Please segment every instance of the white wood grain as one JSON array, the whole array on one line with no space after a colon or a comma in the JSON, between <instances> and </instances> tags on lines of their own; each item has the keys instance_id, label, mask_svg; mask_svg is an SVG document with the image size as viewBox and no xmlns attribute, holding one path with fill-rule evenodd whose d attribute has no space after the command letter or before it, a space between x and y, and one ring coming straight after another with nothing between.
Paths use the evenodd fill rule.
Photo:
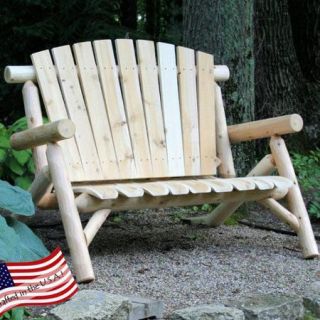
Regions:
<instances>
[{"instance_id":1,"label":"white wood grain","mask_svg":"<svg viewBox=\"0 0 320 320\"><path fill-rule=\"evenodd\" d=\"M167 155L163 119L160 96L158 76L155 54L154 41L139 40L136 42L137 46L137 54L139 66L139 72L145 115L146 119L149 141L153 170L153 176L158 177L169 176L167 161L168 163Z\"/></svg>"},{"instance_id":2,"label":"white wood grain","mask_svg":"<svg viewBox=\"0 0 320 320\"><path fill-rule=\"evenodd\" d=\"M175 47L176 46L164 43L157 43L157 51L159 71L160 90L161 94L162 105L165 129L166 140L169 170L170 176L182 176L185 174L184 165L184 159L180 109L179 96L178 89L176 60L175 51Z\"/></svg>"},{"instance_id":3,"label":"white wood grain","mask_svg":"<svg viewBox=\"0 0 320 320\"><path fill-rule=\"evenodd\" d=\"M116 179L120 177L119 169L117 163L109 122L103 95L99 80L98 72L93 53L91 42L84 42L72 45L79 72L79 76L86 104L87 109L90 119L97 152L99 158L104 179Z\"/></svg>"},{"instance_id":4,"label":"white wood grain","mask_svg":"<svg viewBox=\"0 0 320 320\"><path fill-rule=\"evenodd\" d=\"M38 52L31 55L31 58L36 71L37 80L39 85L45 108L50 121L55 121L69 118L64 102L57 78L55 69L49 51L45 49L45 51ZM71 181L81 181L86 179L77 145L74 138L59 142L59 144L62 148L64 156L64 159L67 169L68 176Z\"/></svg>"},{"instance_id":5,"label":"white wood grain","mask_svg":"<svg viewBox=\"0 0 320 320\"><path fill-rule=\"evenodd\" d=\"M215 116L215 100L214 77L214 66L213 55L197 51L197 80L198 102L199 125L200 141L201 175L215 175L217 170L216 168L219 163L216 160L216 139Z\"/></svg>"},{"instance_id":6,"label":"white wood grain","mask_svg":"<svg viewBox=\"0 0 320 320\"><path fill-rule=\"evenodd\" d=\"M136 62L134 48L132 40L122 39L118 39L116 42L116 47L118 63L119 65L120 79L129 127L137 173L137 177L144 178L153 176L152 163L150 154L148 137L144 112L139 81L138 70Z\"/></svg>"},{"instance_id":7,"label":"white wood grain","mask_svg":"<svg viewBox=\"0 0 320 320\"><path fill-rule=\"evenodd\" d=\"M76 142L78 147L84 170L86 176L86 180L96 180L103 179L101 168L89 119L85 103L83 98L79 81L70 46L63 46L61 47L53 48L52 53L56 68L61 89L69 116L76 126L77 129L75 135Z\"/></svg>"},{"instance_id":8,"label":"white wood grain","mask_svg":"<svg viewBox=\"0 0 320 320\"><path fill-rule=\"evenodd\" d=\"M195 56L194 50L182 47L177 47L177 57L178 77L179 89L180 107L182 128L184 157L185 175L189 176L192 175L200 175L200 153L198 119L197 92L196 79ZM207 143L211 143L208 140Z\"/></svg>"},{"instance_id":9,"label":"white wood grain","mask_svg":"<svg viewBox=\"0 0 320 320\"><path fill-rule=\"evenodd\" d=\"M125 179L137 177L135 163L130 139L130 135L124 107L123 99L121 93L120 84L118 74L118 68L115 61L111 40L99 40L93 42L94 50L98 68L101 86L103 92L108 114L112 134L121 178Z\"/></svg>"}]
</instances>

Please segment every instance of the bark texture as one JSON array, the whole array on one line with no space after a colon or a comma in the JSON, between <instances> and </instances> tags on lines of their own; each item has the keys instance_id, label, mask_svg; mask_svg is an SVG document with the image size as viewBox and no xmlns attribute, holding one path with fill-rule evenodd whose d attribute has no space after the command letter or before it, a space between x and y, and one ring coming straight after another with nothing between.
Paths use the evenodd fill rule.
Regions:
<instances>
[{"instance_id":1,"label":"bark texture","mask_svg":"<svg viewBox=\"0 0 320 320\"><path fill-rule=\"evenodd\" d=\"M255 103L254 84L253 31L253 0L184 0L183 5L183 42L185 46L214 54L215 59L215 63L228 65L231 72L230 80L223 86L228 123L236 124L254 119L254 101ZM251 143L244 143L233 148L234 156L237 170L242 176L251 166L255 156Z\"/></svg>"},{"instance_id":2,"label":"bark texture","mask_svg":"<svg viewBox=\"0 0 320 320\"><path fill-rule=\"evenodd\" d=\"M256 66L255 70L256 118L264 118L291 113L298 113L303 116L305 124L304 134L296 137L292 146L296 148L306 146L310 148L318 145L320 113L319 109L320 101L320 57L319 53L320 45L320 32L319 15L320 4L318 0L299 1L293 0L255 0L255 58Z\"/></svg>"}]
</instances>

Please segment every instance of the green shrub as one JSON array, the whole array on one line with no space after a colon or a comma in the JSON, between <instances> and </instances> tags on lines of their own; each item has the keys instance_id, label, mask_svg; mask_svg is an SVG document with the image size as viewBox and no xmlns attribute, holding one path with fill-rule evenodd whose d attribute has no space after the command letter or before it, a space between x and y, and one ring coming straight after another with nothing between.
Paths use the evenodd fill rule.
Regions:
<instances>
[{"instance_id":1,"label":"green shrub","mask_svg":"<svg viewBox=\"0 0 320 320\"><path fill-rule=\"evenodd\" d=\"M0 122L0 178L8 181L13 184L19 186L24 189L28 188L32 182L35 170L33 161L32 157L32 153L30 149L26 150L18 151L12 149L9 142L10 136L14 133L23 130L27 129L27 122L25 117L18 120L11 125L7 128L2 124Z\"/></svg>"},{"instance_id":2,"label":"green shrub","mask_svg":"<svg viewBox=\"0 0 320 320\"><path fill-rule=\"evenodd\" d=\"M320 149L316 149L306 154L292 153L292 160L300 183L304 191L308 192L308 196L307 196L310 200L308 204L308 210L311 217L315 218L320 219Z\"/></svg>"}]
</instances>

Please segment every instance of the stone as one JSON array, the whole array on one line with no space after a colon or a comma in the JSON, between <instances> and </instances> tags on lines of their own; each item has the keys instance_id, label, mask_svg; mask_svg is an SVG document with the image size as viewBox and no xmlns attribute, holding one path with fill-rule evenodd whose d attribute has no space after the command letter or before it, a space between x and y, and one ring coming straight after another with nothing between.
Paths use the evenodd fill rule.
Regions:
<instances>
[{"instance_id":1,"label":"stone","mask_svg":"<svg viewBox=\"0 0 320 320\"><path fill-rule=\"evenodd\" d=\"M303 302L303 298L295 295L283 294L272 294L258 294L249 296L242 298L235 301L229 301L225 303L226 305L238 308L242 310L245 315L245 319L250 320L273 320L277 319L286 320L290 320L303 319L304 315L304 309Z\"/></svg>"},{"instance_id":2,"label":"stone","mask_svg":"<svg viewBox=\"0 0 320 320\"><path fill-rule=\"evenodd\" d=\"M58 320L128 320L132 306L130 303L129 299L118 295L111 294L96 290L81 290L70 300L63 304L58 306L51 310L51 312Z\"/></svg>"},{"instance_id":3,"label":"stone","mask_svg":"<svg viewBox=\"0 0 320 320\"><path fill-rule=\"evenodd\" d=\"M235 308L225 306L221 304L211 304L209 305L201 305L178 310L174 311L169 318L169 320L245 320L244 314L242 311Z\"/></svg>"},{"instance_id":4,"label":"stone","mask_svg":"<svg viewBox=\"0 0 320 320\"><path fill-rule=\"evenodd\" d=\"M305 290L303 299L305 308L311 312L311 313L320 318L320 281L317 281L313 283Z\"/></svg>"}]
</instances>

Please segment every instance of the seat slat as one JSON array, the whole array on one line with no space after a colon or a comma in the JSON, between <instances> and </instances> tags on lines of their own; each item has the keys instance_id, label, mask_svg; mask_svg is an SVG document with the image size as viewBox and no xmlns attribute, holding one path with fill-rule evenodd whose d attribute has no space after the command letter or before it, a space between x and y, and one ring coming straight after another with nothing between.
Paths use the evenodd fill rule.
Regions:
<instances>
[{"instance_id":1,"label":"seat slat","mask_svg":"<svg viewBox=\"0 0 320 320\"><path fill-rule=\"evenodd\" d=\"M121 177L125 179L137 177L136 170L127 121L120 86L117 67L114 56L111 40L99 40L93 42L98 67L101 85L107 109L112 134Z\"/></svg>"},{"instance_id":2,"label":"seat slat","mask_svg":"<svg viewBox=\"0 0 320 320\"><path fill-rule=\"evenodd\" d=\"M73 191L76 193L87 193L99 199L105 200L108 199L114 199L118 198L119 194L115 187L112 185L76 185L74 186L73 187Z\"/></svg>"},{"instance_id":3,"label":"seat slat","mask_svg":"<svg viewBox=\"0 0 320 320\"><path fill-rule=\"evenodd\" d=\"M36 70L37 80L40 88L46 111L51 121L69 118L65 106L53 63L49 51L45 49L45 51L38 52L31 55L32 62ZM69 177L73 181L82 181L86 179L78 149L74 138L58 142L63 150L65 156Z\"/></svg>"},{"instance_id":4,"label":"seat slat","mask_svg":"<svg viewBox=\"0 0 320 320\"><path fill-rule=\"evenodd\" d=\"M168 187L164 184L159 181L160 182L152 182L140 183L140 186L146 191L144 192L153 196L163 196L168 195L170 191Z\"/></svg>"},{"instance_id":5,"label":"seat slat","mask_svg":"<svg viewBox=\"0 0 320 320\"><path fill-rule=\"evenodd\" d=\"M103 175L105 179L115 179L120 178L120 175L116 157L108 118L105 105L102 91L100 86L97 67L96 66L93 52L91 42L84 42L82 43L78 43L73 45L74 52L78 67L80 80L88 112L92 126L92 129L98 154L100 161Z\"/></svg>"},{"instance_id":6,"label":"seat slat","mask_svg":"<svg viewBox=\"0 0 320 320\"><path fill-rule=\"evenodd\" d=\"M195 57L194 50L182 47L177 47L177 58L178 74L179 92L183 142L184 157L185 175L200 175L200 159L199 136L198 118L197 95L196 78Z\"/></svg>"},{"instance_id":7,"label":"seat slat","mask_svg":"<svg viewBox=\"0 0 320 320\"><path fill-rule=\"evenodd\" d=\"M86 108L78 78L76 68L74 64L73 58L70 46L63 46L52 49L53 58L57 69L58 78L60 83L61 89L69 116L76 126L75 138L80 154L83 166L87 179L91 179L96 180L103 179L102 171L99 160Z\"/></svg>"},{"instance_id":8,"label":"seat slat","mask_svg":"<svg viewBox=\"0 0 320 320\"><path fill-rule=\"evenodd\" d=\"M249 178L229 178L228 181L229 182L233 185L235 189L239 191L248 190L254 190L256 187L255 183Z\"/></svg>"},{"instance_id":9,"label":"seat slat","mask_svg":"<svg viewBox=\"0 0 320 320\"><path fill-rule=\"evenodd\" d=\"M143 178L144 177L152 177L153 173L147 132L143 106L139 82L137 63L136 62L134 48L132 40L122 39L118 39L116 42L116 48L120 74L120 79L129 126L130 134L134 155L137 172L137 177Z\"/></svg>"},{"instance_id":10,"label":"seat slat","mask_svg":"<svg viewBox=\"0 0 320 320\"><path fill-rule=\"evenodd\" d=\"M208 178L204 179L204 183L207 183L212 189L212 191L217 192L229 192L233 191L233 187L234 188L232 184L226 180L224 180L212 177L213 178Z\"/></svg>"},{"instance_id":11,"label":"seat slat","mask_svg":"<svg viewBox=\"0 0 320 320\"><path fill-rule=\"evenodd\" d=\"M139 184L135 183L122 183L120 184L115 184L114 187L119 193L125 196L130 198L135 197L141 197L144 195L144 191L142 187Z\"/></svg>"},{"instance_id":12,"label":"seat slat","mask_svg":"<svg viewBox=\"0 0 320 320\"><path fill-rule=\"evenodd\" d=\"M170 176L182 176L185 174L184 165L184 158L180 110L177 77L177 72L175 50L174 45L163 43L157 43L157 51L159 71L159 77L161 97L165 131L167 151L169 172Z\"/></svg>"},{"instance_id":13,"label":"seat slat","mask_svg":"<svg viewBox=\"0 0 320 320\"><path fill-rule=\"evenodd\" d=\"M200 179L196 180L181 180L180 183L182 183L186 185L191 193L199 194L200 193L207 193L211 192L211 187L207 184L205 183Z\"/></svg>"},{"instance_id":14,"label":"seat slat","mask_svg":"<svg viewBox=\"0 0 320 320\"><path fill-rule=\"evenodd\" d=\"M215 116L215 90L213 90L214 78L214 66L213 55L198 51L196 56L197 64L197 80L198 102L199 125L200 143L201 173L201 175L215 175L217 171L217 167L219 163L216 159L216 139Z\"/></svg>"},{"instance_id":15,"label":"seat slat","mask_svg":"<svg viewBox=\"0 0 320 320\"><path fill-rule=\"evenodd\" d=\"M137 54L140 73L139 72L143 99L144 108L146 119L149 141L153 170L153 175L160 177L168 176L168 164L166 145L160 96L159 87L158 74L155 55L154 43L153 41L139 40L137 42Z\"/></svg>"}]
</instances>

